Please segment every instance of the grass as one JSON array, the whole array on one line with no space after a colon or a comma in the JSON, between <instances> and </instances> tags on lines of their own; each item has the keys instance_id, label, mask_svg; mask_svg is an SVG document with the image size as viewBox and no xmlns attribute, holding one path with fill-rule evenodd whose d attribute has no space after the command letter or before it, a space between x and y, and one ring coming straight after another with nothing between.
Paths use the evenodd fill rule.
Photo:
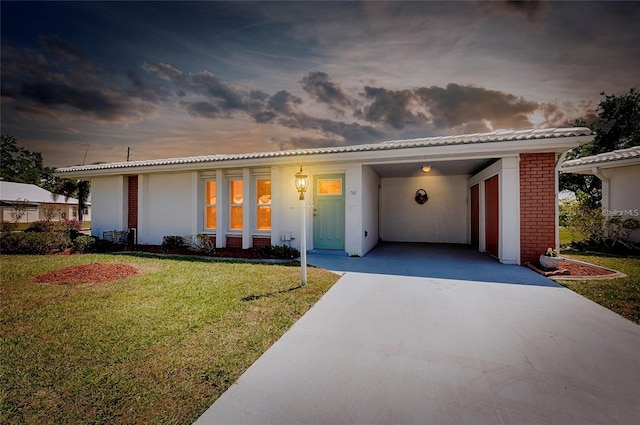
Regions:
<instances>
[{"instance_id":1,"label":"grass","mask_svg":"<svg viewBox=\"0 0 640 425\"><path fill-rule=\"evenodd\" d=\"M564 256L620 271L629 276L625 278L598 280L564 281L557 281L562 285L611 310L635 323L640 324L640 258L623 258L592 254L574 253L567 254L563 253Z\"/></svg>"},{"instance_id":2,"label":"grass","mask_svg":"<svg viewBox=\"0 0 640 425\"><path fill-rule=\"evenodd\" d=\"M122 255L75 255L71 256L0 256L0 335L2 358L0 365L0 423L48 424L75 423L114 424L190 424L201 414L272 344L334 284L338 277L321 269L309 269L309 285L299 288L299 268L276 265L263 265L133 257ZM31 278L44 272L68 266L93 262L131 264L143 272L138 276L109 283L48 286L30 283Z\"/></svg>"}]
</instances>

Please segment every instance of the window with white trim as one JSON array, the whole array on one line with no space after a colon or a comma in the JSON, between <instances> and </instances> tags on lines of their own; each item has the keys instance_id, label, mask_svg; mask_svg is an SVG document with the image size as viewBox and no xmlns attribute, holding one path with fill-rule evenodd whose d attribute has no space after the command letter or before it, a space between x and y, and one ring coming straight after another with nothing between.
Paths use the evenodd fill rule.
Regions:
<instances>
[{"instance_id":1,"label":"window with white trim","mask_svg":"<svg viewBox=\"0 0 640 425\"><path fill-rule=\"evenodd\" d=\"M256 231L271 231L271 179L259 178L256 181Z\"/></svg>"},{"instance_id":2,"label":"window with white trim","mask_svg":"<svg viewBox=\"0 0 640 425\"><path fill-rule=\"evenodd\" d=\"M230 210L229 218L230 230L243 230L243 182L241 179L229 180L229 212Z\"/></svg>"},{"instance_id":3,"label":"window with white trim","mask_svg":"<svg viewBox=\"0 0 640 425\"><path fill-rule=\"evenodd\" d=\"M205 230L216 230L217 199L216 198L216 180L210 181L205 181Z\"/></svg>"}]
</instances>

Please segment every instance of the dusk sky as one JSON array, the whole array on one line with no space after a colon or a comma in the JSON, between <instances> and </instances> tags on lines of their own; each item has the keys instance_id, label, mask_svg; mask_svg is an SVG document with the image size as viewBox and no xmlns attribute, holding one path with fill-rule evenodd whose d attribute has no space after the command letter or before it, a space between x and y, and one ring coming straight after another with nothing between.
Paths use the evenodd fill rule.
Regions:
<instances>
[{"instance_id":1,"label":"dusk sky","mask_svg":"<svg viewBox=\"0 0 640 425\"><path fill-rule=\"evenodd\" d=\"M15 136L22 147L43 153L46 165L58 167L85 163L123 161L130 146L132 160L383 142L387 140L524 128L565 126L577 118L593 114L603 91L612 95L640 85L640 2L250 2L1 2L1 133Z\"/></svg>"}]
</instances>

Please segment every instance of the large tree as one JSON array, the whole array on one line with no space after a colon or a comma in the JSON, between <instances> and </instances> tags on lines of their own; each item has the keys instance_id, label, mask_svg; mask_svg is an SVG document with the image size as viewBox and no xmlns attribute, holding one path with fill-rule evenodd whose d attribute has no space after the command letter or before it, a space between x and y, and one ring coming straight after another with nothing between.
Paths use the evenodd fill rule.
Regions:
<instances>
[{"instance_id":1,"label":"large tree","mask_svg":"<svg viewBox=\"0 0 640 425\"><path fill-rule=\"evenodd\" d=\"M32 152L22 147L18 146L17 141L12 135L2 135L0 138L0 175L3 181L32 184L51 190L56 183L56 179L53 175L54 169L51 167L45 167L41 152Z\"/></svg>"},{"instance_id":2,"label":"large tree","mask_svg":"<svg viewBox=\"0 0 640 425\"><path fill-rule=\"evenodd\" d=\"M587 126L596 133L593 141L570 151L566 159L572 159L599 154L640 145L640 93L636 88L631 88L628 93L607 95L603 91L601 95L605 98L598 104L597 117L591 120L580 120L575 122L576 126ZM575 193L582 192L588 194L597 204L601 198L601 182L596 176L588 175L562 173L560 177L560 189L571 191Z\"/></svg>"},{"instance_id":3,"label":"large tree","mask_svg":"<svg viewBox=\"0 0 640 425\"><path fill-rule=\"evenodd\" d=\"M90 182L81 180L62 179L53 175L54 168L44 166L44 161L41 152L32 152L19 146L16 139L9 135L2 135L0 149L0 165L1 177L3 181L32 184L36 185L50 191L54 194L54 201L59 195L64 196L66 201L71 197L76 197L78 201L78 217L81 222L83 218L83 212L88 202L90 190Z\"/></svg>"}]
</instances>

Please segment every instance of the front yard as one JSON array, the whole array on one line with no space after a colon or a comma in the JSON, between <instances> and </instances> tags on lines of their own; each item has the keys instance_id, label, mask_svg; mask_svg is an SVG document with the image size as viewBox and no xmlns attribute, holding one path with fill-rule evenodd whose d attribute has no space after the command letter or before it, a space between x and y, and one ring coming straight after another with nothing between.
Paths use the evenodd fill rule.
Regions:
<instances>
[{"instance_id":1,"label":"front yard","mask_svg":"<svg viewBox=\"0 0 640 425\"><path fill-rule=\"evenodd\" d=\"M0 365L0 423L53 424L67 423L150 424L190 424L202 413L272 344L338 280L337 275L318 269L309 269L309 286L299 289L299 267L148 258L120 255L75 255L71 256L0 256L0 335L2 358ZM120 263L135 266L141 274L109 283L48 285L32 283L32 278L45 272L69 266L90 263Z\"/></svg>"},{"instance_id":2,"label":"front yard","mask_svg":"<svg viewBox=\"0 0 640 425\"><path fill-rule=\"evenodd\" d=\"M625 278L598 280L558 281L562 285L640 325L640 258L627 258L611 257L593 254L575 253L563 254L563 256L617 270L629 276Z\"/></svg>"}]
</instances>

